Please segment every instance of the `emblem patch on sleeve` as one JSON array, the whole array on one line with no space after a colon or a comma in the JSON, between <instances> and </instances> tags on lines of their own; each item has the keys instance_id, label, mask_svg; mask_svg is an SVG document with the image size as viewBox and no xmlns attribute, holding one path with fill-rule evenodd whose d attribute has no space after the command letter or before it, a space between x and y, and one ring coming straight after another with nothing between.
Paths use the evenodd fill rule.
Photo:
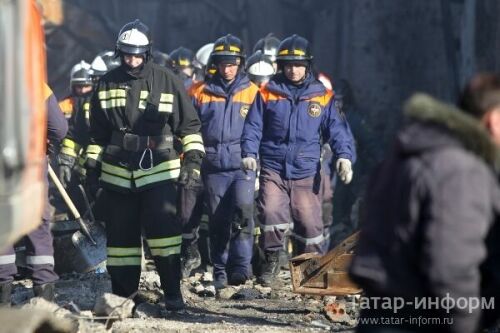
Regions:
<instances>
[{"instance_id":1,"label":"emblem patch on sleeve","mask_svg":"<svg viewBox=\"0 0 500 333\"><path fill-rule=\"evenodd\" d=\"M251 105L242 105L240 109L240 114L244 119L247 116L250 106Z\"/></svg>"}]
</instances>

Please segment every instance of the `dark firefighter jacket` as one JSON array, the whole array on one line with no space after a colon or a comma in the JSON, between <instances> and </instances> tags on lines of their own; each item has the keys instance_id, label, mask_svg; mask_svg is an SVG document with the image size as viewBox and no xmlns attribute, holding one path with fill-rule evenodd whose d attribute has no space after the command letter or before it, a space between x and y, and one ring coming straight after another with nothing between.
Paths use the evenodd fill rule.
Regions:
<instances>
[{"instance_id":1,"label":"dark firefighter jacket","mask_svg":"<svg viewBox=\"0 0 500 333\"><path fill-rule=\"evenodd\" d=\"M173 135L181 139L185 156L190 151L204 153L203 142L199 133L200 121L182 83L172 72L149 61L140 70L133 74L121 66L104 75L98 83L91 101L90 124L90 144L87 149L86 167L91 168L101 164L101 183L103 187L120 191L140 191L172 179L177 179L180 171L180 160L178 154L173 148Z\"/></svg>"}]
</instances>

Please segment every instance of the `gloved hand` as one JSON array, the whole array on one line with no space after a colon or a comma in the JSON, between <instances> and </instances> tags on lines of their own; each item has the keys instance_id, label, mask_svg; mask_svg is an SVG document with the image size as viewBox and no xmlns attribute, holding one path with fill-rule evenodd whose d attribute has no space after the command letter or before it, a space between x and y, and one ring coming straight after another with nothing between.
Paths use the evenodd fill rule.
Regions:
<instances>
[{"instance_id":1,"label":"gloved hand","mask_svg":"<svg viewBox=\"0 0 500 333\"><path fill-rule=\"evenodd\" d=\"M99 179L100 175L100 168L99 170L95 168L88 168L86 172L86 187L89 195L94 199L95 199L98 191L100 187Z\"/></svg>"},{"instance_id":2,"label":"gloved hand","mask_svg":"<svg viewBox=\"0 0 500 333\"><path fill-rule=\"evenodd\" d=\"M58 177L63 186L66 188L68 184L69 184L71 180L72 170L76 160L76 158L72 156L66 154L60 153L58 156L59 172Z\"/></svg>"},{"instance_id":3,"label":"gloved hand","mask_svg":"<svg viewBox=\"0 0 500 333\"><path fill-rule=\"evenodd\" d=\"M253 157L248 156L248 157L243 158L241 162L241 168L246 171L246 170L250 170L255 172L257 169L257 162L255 158Z\"/></svg>"},{"instance_id":4,"label":"gloved hand","mask_svg":"<svg viewBox=\"0 0 500 333\"><path fill-rule=\"evenodd\" d=\"M341 181L346 184L349 184L352 180L353 177L352 164L350 160L343 158L339 158L336 162L336 170L339 176Z\"/></svg>"},{"instance_id":5,"label":"gloved hand","mask_svg":"<svg viewBox=\"0 0 500 333\"><path fill-rule=\"evenodd\" d=\"M178 180L178 184L187 187L192 187L201 186L200 168L202 159L201 153L196 151L188 151L184 156L183 162L181 167L179 176Z\"/></svg>"}]
</instances>

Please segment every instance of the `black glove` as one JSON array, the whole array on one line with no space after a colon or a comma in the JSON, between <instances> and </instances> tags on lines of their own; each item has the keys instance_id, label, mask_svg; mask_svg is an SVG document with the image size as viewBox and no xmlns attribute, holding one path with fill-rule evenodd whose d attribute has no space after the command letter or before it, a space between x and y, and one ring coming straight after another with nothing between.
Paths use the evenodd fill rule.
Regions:
<instances>
[{"instance_id":1,"label":"black glove","mask_svg":"<svg viewBox=\"0 0 500 333\"><path fill-rule=\"evenodd\" d=\"M96 198L96 195L100 187L99 176L100 178L100 169L93 168L89 168L86 172L86 187L89 195L94 199Z\"/></svg>"},{"instance_id":2,"label":"black glove","mask_svg":"<svg viewBox=\"0 0 500 333\"><path fill-rule=\"evenodd\" d=\"M197 187L202 186L200 174L200 168L202 160L202 153L197 151L189 151L185 153L178 180L178 184L187 187Z\"/></svg>"},{"instance_id":3,"label":"black glove","mask_svg":"<svg viewBox=\"0 0 500 333\"><path fill-rule=\"evenodd\" d=\"M75 157L66 154L60 153L58 156L59 172L58 177L63 186L66 188L68 184L69 184L71 180L72 170L74 166L76 159Z\"/></svg>"}]
</instances>

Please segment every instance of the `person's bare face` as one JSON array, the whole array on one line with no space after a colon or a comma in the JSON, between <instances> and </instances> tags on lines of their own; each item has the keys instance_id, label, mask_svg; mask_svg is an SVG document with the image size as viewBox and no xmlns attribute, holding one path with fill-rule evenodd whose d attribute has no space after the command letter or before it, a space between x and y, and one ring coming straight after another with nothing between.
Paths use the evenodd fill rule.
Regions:
<instances>
[{"instance_id":1,"label":"person's bare face","mask_svg":"<svg viewBox=\"0 0 500 333\"><path fill-rule=\"evenodd\" d=\"M301 64L293 63L289 63L291 64L286 64L283 66L283 70L285 75L287 79L294 83L297 83L301 81L305 78L306 72L306 66L305 66Z\"/></svg>"},{"instance_id":2,"label":"person's bare face","mask_svg":"<svg viewBox=\"0 0 500 333\"><path fill-rule=\"evenodd\" d=\"M191 67L183 67L181 70L183 73L189 77L192 77L193 73L193 68Z\"/></svg>"},{"instance_id":3,"label":"person's bare face","mask_svg":"<svg viewBox=\"0 0 500 333\"><path fill-rule=\"evenodd\" d=\"M141 55L124 55L123 58L125 63L131 68L136 68L143 64L144 60L144 57Z\"/></svg>"},{"instance_id":4,"label":"person's bare face","mask_svg":"<svg viewBox=\"0 0 500 333\"><path fill-rule=\"evenodd\" d=\"M73 90L76 95L84 95L91 92L93 88L93 86L91 85L75 85L74 87L73 85Z\"/></svg>"},{"instance_id":5,"label":"person's bare face","mask_svg":"<svg viewBox=\"0 0 500 333\"><path fill-rule=\"evenodd\" d=\"M224 80L231 82L234 80L238 72L238 69L239 65L226 63L222 63L217 66L218 71Z\"/></svg>"},{"instance_id":6,"label":"person's bare face","mask_svg":"<svg viewBox=\"0 0 500 333\"><path fill-rule=\"evenodd\" d=\"M499 147L500 147L500 106L497 106L485 114L482 119L482 123L484 124L488 131L490 135L492 141Z\"/></svg>"}]
</instances>

